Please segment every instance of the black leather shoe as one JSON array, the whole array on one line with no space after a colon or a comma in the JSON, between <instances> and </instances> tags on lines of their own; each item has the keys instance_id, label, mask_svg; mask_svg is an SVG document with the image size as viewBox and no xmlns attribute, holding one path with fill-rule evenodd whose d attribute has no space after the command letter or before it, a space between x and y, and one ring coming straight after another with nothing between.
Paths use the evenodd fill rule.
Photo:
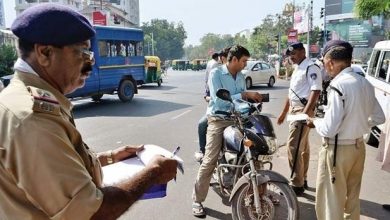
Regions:
<instances>
[{"instance_id":1,"label":"black leather shoe","mask_svg":"<svg viewBox=\"0 0 390 220\"><path fill-rule=\"evenodd\" d=\"M297 197L298 196L302 196L305 190L304 187L301 187L291 186Z\"/></svg>"},{"instance_id":2,"label":"black leather shoe","mask_svg":"<svg viewBox=\"0 0 390 220\"><path fill-rule=\"evenodd\" d=\"M390 211L390 204L383 204L382 206L385 210Z\"/></svg>"},{"instance_id":3,"label":"black leather shoe","mask_svg":"<svg viewBox=\"0 0 390 220\"><path fill-rule=\"evenodd\" d=\"M309 187L308 186L307 180L304 180L304 183L303 188L307 190L308 190Z\"/></svg>"}]
</instances>

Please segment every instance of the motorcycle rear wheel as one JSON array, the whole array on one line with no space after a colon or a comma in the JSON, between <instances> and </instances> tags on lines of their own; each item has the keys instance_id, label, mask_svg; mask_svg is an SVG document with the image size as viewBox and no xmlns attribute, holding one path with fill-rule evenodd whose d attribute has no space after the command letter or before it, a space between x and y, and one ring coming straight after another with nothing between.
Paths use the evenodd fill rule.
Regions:
<instances>
[{"instance_id":1,"label":"motorcycle rear wheel","mask_svg":"<svg viewBox=\"0 0 390 220\"><path fill-rule=\"evenodd\" d=\"M231 203L233 220L273 220L271 219L280 220L295 220L299 219L299 209L297 200L295 195L293 191L289 185L284 183L269 181L267 186L267 190L266 192L261 200L262 213L259 216L256 212L251 184L245 184L241 186L234 196Z\"/></svg>"}]
</instances>

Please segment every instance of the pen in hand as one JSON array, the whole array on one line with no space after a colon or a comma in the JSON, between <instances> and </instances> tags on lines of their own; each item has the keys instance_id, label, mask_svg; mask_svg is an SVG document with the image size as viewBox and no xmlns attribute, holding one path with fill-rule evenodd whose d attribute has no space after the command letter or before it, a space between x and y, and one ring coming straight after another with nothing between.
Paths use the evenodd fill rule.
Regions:
<instances>
[{"instance_id":1,"label":"pen in hand","mask_svg":"<svg viewBox=\"0 0 390 220\"><path fill-rule=\"evenodd\" d=\"M172 154L171 158L175 158L174 157L179 151L180 150L180 146L178 146L172 153Z\"/></svg>"},{"instance_id":2,"label":"pen in hand","mask_svg":"<svg viewBox=\"0 0 390 220\"><path fill-rule=\"evenodd\" d=\"M172 154L171 158L174 158L177 153L179 152L180 148L180 146L176 146L178 147L172 152ZM176 183L176 175L174 178L174 179Z\"/></svg>"}]
</instances>

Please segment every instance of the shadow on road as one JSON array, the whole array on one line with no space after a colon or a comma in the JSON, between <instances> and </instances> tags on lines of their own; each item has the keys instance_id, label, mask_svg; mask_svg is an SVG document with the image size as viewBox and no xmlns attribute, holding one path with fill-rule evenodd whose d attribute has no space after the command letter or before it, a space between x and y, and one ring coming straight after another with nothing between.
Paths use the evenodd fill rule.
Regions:
<instances>
[{"instance_id":1,"label":"shadow on road","mask_svg":"<svg viewBox=\"0 0 390 220\"><path fill-rule=\"evenodd\" d=\"M171 86L167 86L163 84L161 85L163 86L158 87L156 83L154 84L145 84L137 88L140 90L160 90L164 91L171 90L176 88L178 87Z\"/></svg>"},{"instance_id":2,"label":"shadow on road","mask_svg":"<svg viewBox=\"0 0 390 220\"><path fill-rule=\"evenodd\" d=\"M223 213L213 209L208 209L210 208L205 207L205 209L207 216L214 217L212 218L219 219L228 220L232 220L232 216L231 213Z\"/></svg>"},{"instance_id":3,"label":"shadow on road","mask_svg":"<svg viewBox=\"0 0 390 220\"><path fill-rule=\"evenodd\" d=\"M361 208L361 216L364 216L369 217L373 219L383 220L388 219L386 220L390 219L390 212L383 209L382 204L380 204L370 201L364 200L360 200Z\"/></svg>"},{"instance_id":4,"label":"shadow on road","mask_svg":"<svg viewBox=\"0 0 390 220\"><path fill-rule=\"evenodd\" d=\"M181 104L170 102L158 100L150 99L144 99L137 97L129 103L122 103L119 99L115 99L103 98L100 102L96 102L84 100L80 103L76 103L74 107L74 114L76 119L86 117L106 116L123 117L147 117L174 111L181 109L190 107L192 105Z\"/></svg>"}]
</instances>

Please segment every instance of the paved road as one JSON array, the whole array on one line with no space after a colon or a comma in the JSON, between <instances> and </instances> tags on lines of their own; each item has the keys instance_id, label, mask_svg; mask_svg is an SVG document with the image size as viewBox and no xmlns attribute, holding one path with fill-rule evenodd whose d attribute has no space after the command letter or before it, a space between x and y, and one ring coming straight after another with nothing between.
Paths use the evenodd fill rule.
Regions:
<instances>
[{"instance_id":1,"label":"paved road","mask_svg":"<svg viewBox=\"0 0 390 220\"><path fill-rule=\"evenodd\" d=\"M204 72L186 71L170 71L162 86L158 87L154 84L144 85L131 103L121 103L115 95L105 95L101 103L94 103L88 100L74 101L75 109L76 123L87 144L96 151L107 150L125 144L140 144L144 143L157 144L172 151L177 145L183 147L179 154L185 161L185 175L178 175L177 182L170 182L168 186L167 197L162 199L140 201L131 208L121 219L137 219L184 220L198 219L191 215L191 195L193 183L199 165L193 160L193 153L198 148L197 133L197 122L205 112L206 105L202 97ZM363 179L361 197L361 219L390 219L390 212L383 211L381 203L390 203L390 174L380 170L379 163L375 161L376 149L368 146L367 152L365 173ZM318 147L320 143L320 138L313 130L310 135L311 143L311 163L308 180L310 188L304 196L299 198L301 219L316 219L314 210L315 194L315 182ZM264 104L263 112L267 113L275 124L275 118L279 113L287 92L288 82L280 79L272 89L265 86L257 86L252 89L263 93L270 92L271 103ZM207 208L208 215L205 219L231 219L231 210L227 203L221 199L212 188L204 204ZM274 170L281 173L285 176L289 176L286 148L282 146L277 156L274 160ZM279 144L283 145L287 136L287 123L280 126L275 125L275 130L279 140Z\"/></svg>"}]
</instances>

